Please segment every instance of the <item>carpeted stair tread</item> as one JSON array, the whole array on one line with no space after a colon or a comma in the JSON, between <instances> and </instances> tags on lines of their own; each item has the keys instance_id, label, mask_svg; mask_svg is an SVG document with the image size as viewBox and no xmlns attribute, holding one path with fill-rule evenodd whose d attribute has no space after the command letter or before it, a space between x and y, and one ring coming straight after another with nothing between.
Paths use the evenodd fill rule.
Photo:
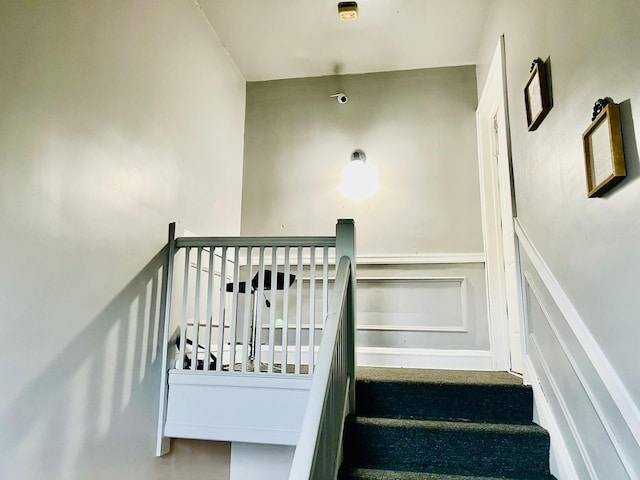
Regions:
<instances>
[{"instance_id":1,"label":"carpeted stair tread","mask_svg":"<svg viewBox=\"0 0 640 480\"><path fill-rule=\"evenodd\" d=\"M534 434L547 435L546 430L539 426L531 422L527 424L500 423L480 422L468 422L437 420L406 419L352 416L348 418L348 422L364 425L377 426L383 428L417 428L429 430L447 430L459 432L486 432L520 434Z\"/></svg>"},{"instance_id":2,"label":"carpeted stair tread","mask_svg":"<svg viewBox=\"0 0 640 480\"><path fill-rule=\"evenodd\" d=\"M464 421L487 421L525 423L530 422L533 414L532 389L522 384L522 380L514 375L504 372L463 371L385 368L359 368L356 384L357 414L361 416L400 418L445 419L452 419Z\"/></svg>"},{"instance_id":3,"label":"carpeted stair tread","mask_svg":"<svg viewBox=\"0 0 640 480\"><path fill-rule=\"evenodd\" d=\"M365 468L407 471L426 471L464 475L507 476L548 475L548 460L549 438L545 430L534 424L506 424L357 417L350 416L345 425L345 465Z\"/></svg>"},{"instance_id":4,"label":"carpeted stair tread","mask_svg":"<svg viewBox=\"0 0 640 480\"><path fill-rule=\"evenodd\" d=\"M519 377L506 372L496 372L379 368L358 368L356 379L356 413L346 419L344 431L344 459L339 478L343 480L492 480L497 479L522 480L549 480L554 478L549 471L549 434L533 422L533 393L530 387L524 385Z\"/></svg>"},{"instance_id":5,"label":"carpeted stair tread","mask_svg":"<svg viewBox=\"0 0 640 480\"><path fill-rule=\"evenodd\" d=\"M459 384L472 385L523 385L522 378L508 372L452 370L432 369L397 368L376 367L357 367L356 379L363 381L379 381L413 383Z\"/></svg>"},{"instance_id":6,"label":"carpeted stair tread","mask_svg":"<svg viewBox=\"0 0 640 480\"><path fill-rule=\"evenodd\" d=\"M522 478L524 477L497 477L457 475L423 472L398 471L358 468L342 469L339 476L339 480L552 480L556 477L549 475L541 475L534 477Z\"/></svg>"}]
</instances>

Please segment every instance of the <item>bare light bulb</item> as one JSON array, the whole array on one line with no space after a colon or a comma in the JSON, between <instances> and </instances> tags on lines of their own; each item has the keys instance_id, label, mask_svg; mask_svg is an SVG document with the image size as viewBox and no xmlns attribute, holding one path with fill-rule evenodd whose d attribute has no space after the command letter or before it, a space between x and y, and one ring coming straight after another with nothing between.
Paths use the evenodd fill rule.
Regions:
<instances>
[{"instance_id":1,"label":"bare light bulb","mask_svg":"<svg viewBox=\"0 0 640 480\"><path fill-rule=\"evenodd\" d=\"M373 194L377 189L379 184L376 169L366 162L366 156L362 150L357 150L352 153L351 160L345 169L340 187L341 192L349 198L357 200L366 198Z\"/></svg>"}]
</instances>

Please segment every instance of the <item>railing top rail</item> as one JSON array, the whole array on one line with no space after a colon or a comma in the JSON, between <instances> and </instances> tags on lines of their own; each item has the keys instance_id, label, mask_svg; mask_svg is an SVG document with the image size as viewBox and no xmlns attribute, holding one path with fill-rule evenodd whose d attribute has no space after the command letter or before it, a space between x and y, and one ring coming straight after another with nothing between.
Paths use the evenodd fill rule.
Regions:
<instances>
[{"instance_id":1,"label":"railing top rail","mask_svg":"<svg viewBox=\"0 0 640 480\"><path fill-rule=\"evenodd\" d=\"M288 247L336 247L336 237L320 236L315 237L303 236L293 236L291 237L180 237L176 239L176 248L191 247L208 247L212 246L219 247L259 247L263 246Z\"/></svg>"},{"instance_id":2,"label":"railing top rail","mask_svg":"<svg viewBox=\"0 0 640 480\"><path fill-rule=\"evenodd\" d=\"M344 306L346 297L348 284L352 273L352 267L349 257L344 256L339 259L334 286L333 294L327 314L327 323L331 318L334 321L340 316ZM326 347L329 353L333 350ZM329 365L329 360L326 360L327 365Z\"/></svg>"}]
</instances>

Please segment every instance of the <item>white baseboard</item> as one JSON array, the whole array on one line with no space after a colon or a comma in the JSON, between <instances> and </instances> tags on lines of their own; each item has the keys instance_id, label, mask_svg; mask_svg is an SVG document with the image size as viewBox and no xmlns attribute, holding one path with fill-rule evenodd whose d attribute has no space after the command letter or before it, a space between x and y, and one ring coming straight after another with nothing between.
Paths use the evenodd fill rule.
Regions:
<instances>
[{"instance_id":1,"label":"white baseboard","mask_svg":"<svg viewBox=\"0 0 640 480\"><path fill-rule=\"evenodd\" d=\"M493 370L493 357L489 351L475 350L451 350L377 347L357 347L357 366L375 366L403 368L421 368L463 370Z\"/></svg>"},{"instance_id":2,"label":"white baseboard","mask_svg":"<svg viewBox=\"0 0 640 480\"><path fill-rule=\"evenodd\" d=\"M550 436L551 441L550 456L550 465L551 473L559 480L571 480L578 479L578 475L570 458L568 448L560 432L559 426L547 401L539 381L538 376L532 363L530 357L526 355L524 361L524 382L532 387L534 395L534 411L537 416L534 421L547 430Z\"/></svg>"}]
</instances>

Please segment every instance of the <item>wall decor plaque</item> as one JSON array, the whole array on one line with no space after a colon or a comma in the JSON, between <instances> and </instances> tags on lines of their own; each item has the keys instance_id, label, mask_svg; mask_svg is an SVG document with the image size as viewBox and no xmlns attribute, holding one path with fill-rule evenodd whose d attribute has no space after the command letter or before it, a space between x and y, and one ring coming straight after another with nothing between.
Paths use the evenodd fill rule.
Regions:
<instances>
[{"instance_id":1,"label":"wall decor plaque","mask_svg":"<svg viewBox=\"0 0 640 480\"><path fill-rule=\"evenodd\" d=\"M606 97L597 101L594 107L592 122L582 136L584 153L588 197L597 197L602 195L622 180L626 174L621 128L619 106Z\"/></svg>"},{"instance_id":2,"label":"wall decor plaque","mask_svg":"<svg viewBox=\"0 0 640 480\"><path fill-rule=\"evenodd\" d=\"M526 113L528 130L532 131L536 130L551 109L551 104L547 80L545 63L540 58L533 60L530 71L530 75L525 86L524 91Z\"/></svg>"}]
</instances>

